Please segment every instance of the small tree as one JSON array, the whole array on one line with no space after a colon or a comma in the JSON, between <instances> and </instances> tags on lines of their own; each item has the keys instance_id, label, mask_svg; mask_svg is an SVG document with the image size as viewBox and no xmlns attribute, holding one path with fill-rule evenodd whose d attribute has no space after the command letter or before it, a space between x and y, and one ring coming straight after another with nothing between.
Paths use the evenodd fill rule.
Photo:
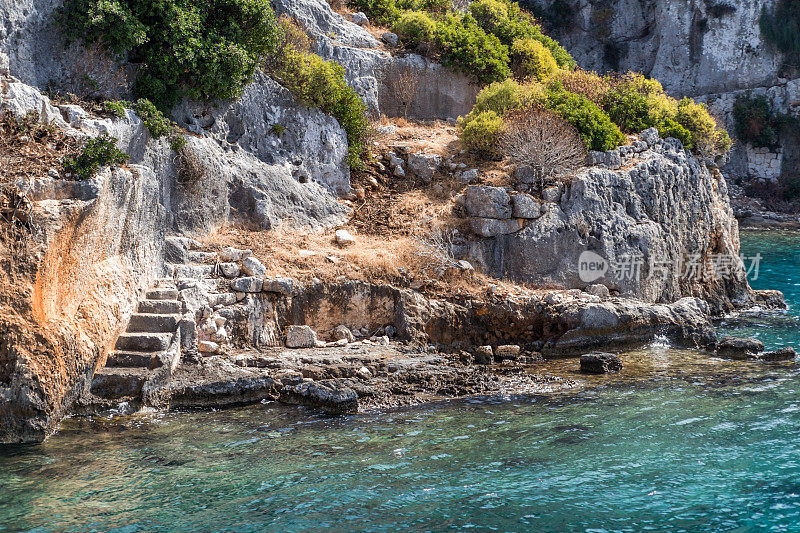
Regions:
<instances>
[{"instance_id":1,"label":"small tree","mask_svg":"<svg viewBox=\"0 0 800 533\"><path fill-rule=\"evenodd\" d=\"M505 129L501 135L499 144L501 152L516 164L530 166L542 189L547 179L560 177L568 174L583 165L586 159L586 150L583 140L575 127L555 113L542 108L530 108L511 112L505 116Z\"/></svg>"}]
</instances>

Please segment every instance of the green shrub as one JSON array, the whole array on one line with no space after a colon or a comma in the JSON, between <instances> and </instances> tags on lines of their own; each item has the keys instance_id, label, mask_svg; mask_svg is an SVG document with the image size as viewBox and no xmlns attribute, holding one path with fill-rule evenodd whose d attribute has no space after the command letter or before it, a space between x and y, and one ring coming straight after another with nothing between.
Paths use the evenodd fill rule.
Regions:
<instances>
[{"instance_id":1,"label":"green shrub","mask_svg":"<svg viewBox=\"0 0 800 533\"><path fill-rule=\"evenodd\" d=\"M559 84L552 88L549 88L546 106L560 115L577 129L586 144L587 148L591 150L602 151L610 150L622 144L627 139L617 125L613 123L606 113L598 106L585 97L564 91Z\"/></svg>"},{"instance_id":2,"label":"green shrub","mask_svg":"<svg viewBox=\"0 0 800 533\"><path fill-rule=\"evenodd\" d=\"M559 67L549 50L540 42L531 38L517 39L511 49L512 67L517 78L522 79L526 79L531 78L537 81L545 81L551 77Z\"/></svg>"},{"instance_id":3,"label":"green shrub","mask_svg":"<svg viewBox=\"0 0 800 533\"><path fill-rule=\"evenodd\" d=\"M423 43L432 42L436 36L437 28L436 23L430 16L423 12L405 12L392 27L392 31L398 34L401 40L406 46L415 47Z\"/></svg>"},{"instance_id":4,"label":"green shrub","mask_svg":"<svg viewBox=\"0 0 800 533\"><path fill-rule=\"evenodd\" d=\"M675 121L685 128L691 135L691 142L684 145L696 153L709 157L717 158L727 152L732 147L732 142L727 132L723 129L719 128L715 120L710 114L705 104L697 103L688 97L678 101Z\"/></svg>"},{"instance_id":5,"label":"green shrub","mask_svg":"<svg viewBox=\"0 0 800 533\"><path fill-rule=\"evenodd\" d=\"M661 117L654 122L653 125L657 130L661 138L669 138L671 137L680 140L684 147L691 149L694 145L692 133L672 118L668 117Z\"/></svg>"},{"instance_id":6,"label":"green shrub","mask_svg":"<svg viewBox=\"0 0 800 533\"><path fill-rule=\"evenodd\" d=\"M116 144L117 140L111 137L105 136L101 136L87 140L80 155L66 157L63 162L64 171L68 174L72 174L77 180L85 180L90 179L96 175L100 168L113 165L121 165L127 162L128 155L116 148Z\"/></svg>"},{"instance_id":7,"label":"green shrub","mask_svg":"<svg viewBox=\"0 0 800 533\"><path fill-rule=\"evenodd\" d=\"M350 6L364 12L370 18L371 22L390 27L397 21L400 16L402 11L398 8L396 0L349 0Z\"/></svg>"},{"instance_id":8,"label":"green shrub","mask_svg":"<svg viewBox=\"0 0 800 533\"><path fill-rule=\"evenodd\" d=\"M129 104L123 101L107 101L103 103L103 105L105 111L112 114L118 118L125 118L126 114L125 111Z\"/></svg>"},{"instance_id":9,"label":"green shrub","mask_svg":"<svg viewBox=\"0 0 800 533\"><path fill-rule=\"evenodd\" d=\"M307 105L314 106L335 117L347 134L349 146L349 161L351 166L356 167L361 166L363 156L367 149L366 141L370 131L370 125L365 104L352 88L348 86L345 80L343 67L335 63L326 61L313 53L290 52L281 70L274 74L286 88L292 92L299 101Z\"/></svg>"},{"instance_id":10,"label":"green shrub","mask_svg":"<svg viewBox=\"0 0 800 533\"><path fill-rule=\"evenodd\" d=\"M477 25L471 17L460 17L453 15L448 15L438 28L436 43L441 53L443 64L452 66L474 76L479 80L486 83L494 81L500 81L510 77L508 48L500 42L496 36L487 33Z\"/></svg>"},{"instance_id":11,"label":"green shrub","mask_svg":"<svg viewBox=\"0 0 800 533\"><path fill-rule=\"evenodd\" d=\"M502 118L498 114L493 111L485 111L477 114L469 120L462 121L461 128L461 140L466 149L483 154L489 154L493 153L504 128L504 123Z\"/></svg>"},{"instance_id":12,"label":"green shrub","mask_svg":"<svg viewBox=\"0 0 800 533\"><path fill-rule=\"evenodd\" d=\"M125 118L125 109L132 109L142 120L145 126L153 139L159 139L163 137L168 136L171 148L176 152L186 145L186 141L177 125L172 122L147 99L140 99L133 103L125 101L106 101L103 105L105 110L121 118Z\"/></svg>"},{"instance_id":13,"label":"green shrub","mask_svg":"<svg viewBox=\"0 0 800 533\"><path fill-rule=\"evenodd\" d=\"M543 34L537 22L513 0L474 0L467 13L455 12L450 0L350 0L350 5L368 14L373 21L393 28L407 46L415 46L430 39L432 27L436 27L435 37L436 51L441 53L442 61L475 76L481 82L499 81L511 76L509 50L516 40L532 39L542 44L561 68L571 68L575 66L575 62L568 52L555 41Z\"/></svg>"},{"instance_id":14,"label":"green shrub","mask_svg":"<svg viewBox=\"0 0 800 533\"><path fill-rule=\"evenodd\" d=\"M762 11L759 23L760 29L766 40L773 44L786 55L786 61L796 68L800 65L800 0L779 0L775 6L771 9L764 7Z\"/></svg>"},{"instance_id":15,"label":"green shrub","mask_svg":"<svg viewBox=\"0 0 800 533\"><path fill-rule=\"evenodd\" d=\"M162 112L157 109L153 103L146 99L138 99L131 107L142 120L149 131L152 138L157 139L169 135L172 131L172 125Z\"/></svg>"},{"instance_id":16,"label":"green shrub","mask_svg":"<svg viewBox=\"0 0 800 533\"><path fill-rule=\"evenodd\" d=\"M519 108L524 106L528 97L528 92L526 87L511 79L500 82L495 82L487 86L480 92L476 98L476 102L471 114L491 110L501 116L510 110Z\"/></svg>"},{"instance_id":17,"label":"green shrub","mask_svg":"<svg viewBox=\"0 0 800 533\"><path fill-rule=\"evenodd\" d=\"M136 57L139 64L135 89L137 94L154 102L159 109L167 110L183 97L199 99L235 98L251 78L259 58L274 50L277 36L277 26L268 0L66 0L57 18L67 36L79 36L85 43L100 43L119 58Z\"/></svg>"},{"instance_id":18,"label":"green shrub","mask_svg":"<svg viewBox=\"0 0 800 533\"><path fill-rule=\"evenodd\" d=\"M637 133L653 125L650 115L650 107L647 97L630 84L623 83L610 90L603 99L602 106L613 122L619 126L621 130L627 133Z\"/></svg>"},{"instance_id":19,"label":"green shrub","mask_svg":"<svg viewBox=\"0 0 800 533\"><path fill-rule=\"evenodd\" d=\"M770 105L765 96L755 96L745 95L739 97L734 104L733 113L735 131L738 139L757 147L775 147L779 140L779 131L787 121L786 116L775 112Z\"/></svg>"},{"instance_id":20,"label":"green shrub","mask_svg":"<svg viewBox=\"0 0 800 533\"><path fill-rule=\"evenodd\" d=\"M497 36L502 43L510 47L516 41L522 39L533 39L538 41L549 50L560 67L565 68L574 67L576 63L569 53L554 40L546 36L531 15L521 9L517 2L510 0L476 0L470 4L470 13L480 27L487 32Z\"/></svg>"}]
</instances>

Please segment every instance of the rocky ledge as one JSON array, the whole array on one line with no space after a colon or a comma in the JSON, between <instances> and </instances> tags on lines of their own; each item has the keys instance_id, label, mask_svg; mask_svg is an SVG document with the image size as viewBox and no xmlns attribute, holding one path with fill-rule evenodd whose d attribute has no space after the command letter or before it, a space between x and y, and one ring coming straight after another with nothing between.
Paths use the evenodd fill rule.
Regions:
<instances>
[{"instance_id":1,"label":"rocky ledge","mask_svg":"<svg viewBox=\"0 0 800 533\"><path fill-rule=\"evenodd\" d=\"M209 356L195 362L186 362L178 368L172 381L159 392L161 404L173 408L215 408L274 400L282 403L308 406L332 414L343 414L361 410L412 405L435 399L497 394L538 394L567 389L575 384L569 380L540 373L529 373L524 365L490 366L471 364L471 354L430 353L394 342L387 346L377 346L360 342L348 346L313 349L246 351L227 356ZM111 407L111 403L94 405L95 409Z\"/></svg>"}]
</instances>

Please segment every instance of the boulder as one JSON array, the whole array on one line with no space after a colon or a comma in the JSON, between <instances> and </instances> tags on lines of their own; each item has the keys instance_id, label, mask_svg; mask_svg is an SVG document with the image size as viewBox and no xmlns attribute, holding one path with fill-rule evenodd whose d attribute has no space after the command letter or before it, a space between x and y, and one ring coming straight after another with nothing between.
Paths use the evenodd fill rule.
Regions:
<instances>
[{"instance_id":1,"label":"boulder","mask_svg":"<svg viewBox=\"0 0 800 533\"><path fill-rule=\"evenodd\" d=\"M556 186L546 187L542 192L542 200L546 202L554 203L558 203L560 199L562 191L560 187Z\"/></svg>"},{"instance_id":2,"label":"boulder","mask_svg":"<svg viewBox=\"0 0 800 533\"><path fill-rule=\"evenodd\" d=\"M465 196L465 207L468 216L495 219L509 219L512 215L511 199L505 188L488 186L473 185L466 187Z\"/></svg>"},{"instance_id":3,"label":"boulder","mask_svg":"<svg viewBox=\"0 0 800 533\"><path fill-rule=\"evenodd\" d=\"M621 371L623 366L620 358L613 354L598 352L586 354L580 356L580 371L584 373L595 374L601 374Z\"/></svg>"},{"instance_id":4,"label":"boulder","mask_svg":"<svg viewBox=\"0 0 800 533\"><path fill-rule=\"evenodd\" d=\"M198 351L202 353L209 354L218 354L220 351L220 347L217 343L209 341L200 341L198 344Z\"/></svg>"},{"instance_id":5,"label":"boulder","mask_svg":"<svg viewBox=\"0 0 800 533\"><path fill-rule=\"evenodd\" d=\"M218 255L221 261L226 262L239 262L252 255L252 250L246 250L229 247L221 251Z\"/></svg>"},{"instance_id":6,"label":"boulder","mask_svg":"<svg viewBox=\"0 0 800 533\"><path fill-rule=\"evenodd\" d=\"M587 287L585 292L591 295L596 296L602 299L610 297L610 293L608 287L602 284L594 284Z\"/></svg>"},{"instance_id":7,"label":"boulder","mask_svg":"<svg viewBox=\"0 0 800 533\"><path fill-rule=\"evenodd\" d=\"M337 341L341 340L345 340L346 342L351 343L355 341L355 338L352 332L346 325L340 325L333 329L333 336Z\"/></svg>"},{"instance_id":8,"label":"boulder","mask_svg":"<svg viewBox=\"0 0 800 533\"><path fill-rule=\"evenodd\" d=\"M263 285L263 277L243 277L231 281L230 285L232 290L236 292L253 293L258 293L262 291Z\"/></svg>"},{"instance_id":9,"label":"boulder","mask_svg":"<svg viewBox=\"0 0 800 533\"><path fill-rule=\"evenodd\" d=\"M461 173L458 179L463 184L469 184L475 182L479 178L479 173L478 169L470 169Z\"/></svg>"},{"instance_id":10,"label":"boulder","mask_svg":"<svg viewBox=\"0 0 800 533\"><path fill-rule=\"evenodd\" d=\"M522 219L513 219L501 220L490 218L485 218L471 217L470 222L472 231L478 235L489 238L501 235L511 234L521 230L523 226Z\"/></svg>"},{"instance_id":11,"label":"boulder","mask_svg":"<svg viewBox=\"0 0 800 533\"><path fill-rule=\"evenodd\" d=\"M397 34L390 32L386 32L381 35L381 39L387 44L392 47L398 46L399 42L399 37Z\"/></svg>"},{"instance_id":12,"label":"boulder","mask_svg":"<svg viewBox=\"0 0 800 533\"><path fill-rule=\"evenodd\" d=\"M286 277L270 278L269 277L264 279L263 284L263 291L289 296L302 290L302 285L295 279Z\"/></svg>"},{"instance_id":13,"label":"boulder","mask_svg":"<svg viewBox=\"0 0 800 533\"><path fill-rule=\"evenodd\" d=\"M655 128L649 128L639 133L639 140L644 142L649 146L647 147L652 147L658 142L659 138L658 130Z\"/></svg>"},{"instance_id":14,"label":"boulder","mask_svg":"<svg viewBox=\"0 0 800 533\"><path fill-rule=\"evenodd\" d=\"M495 358L502 361L507 359L514 360L518 358L521 352L520 346L516 345L499 345L494 351Z\"/></svg>"},{"instance_id":15,"label":"boulder","mask_svg":"<svg viewBox=\"0 0 800 533\"><path fill-rule=\"evenodd\" d=\"M335 232L335 240L336 244L342 247L350 246L356 242L355 239L350 232L344 229L340 229Z\"/></svg>"},{"instance_id":16,"label":"boulder","mask_svg":"<svg viewBox=\"0 0 800 533\"><path fill-rule=\"evenodd\" d=\"M318 341L316 332L311 327L303 325L292 325L287 328L286 342L286 346L290 348L313 348L317 346Z\"/></svg>"},{"instance_id":17,"label":"boulder","mask_svg":"<svg viewBox=\"0 0 800 533\"><path fill-rule=\"evenodd\" d=\"M224 277L229 278L235 278L239 276L241 272L241 270L238 264L233 262L225 262L220 264L220 269Z\"/></svg>"},{"instance_id":18,"label":"boulder","mask_svg":"<svg viewBox=\"0 0 800 533\"><path fill-rule=\"evenodd\" d=\"M350 15L350 21L360 26L365 26L369 24L369 20L366 14L362 12L358 12Z\"/></svg>"},{"instance_id":19,"label":"boulder","mask_svg":"<svg viewBox=\"0 0 800 533\"><path fill-rule=\"evenodd\" d=\"M430 183L434 175L438 170L442 164L442 160L440 156L435 154L417 153L413 153L408 155L408 169L421 179L426 183Z\"/></svg>"},{"instance_id":20,"label":"boulder","mask_svg":"<svg viewBox=\"0 0 800 533\"><path fill-rule=\"evenodd\" d=\"M716 350L717 355L735 359L751 359L764 350L764 343L758 339L752 338L724 337L717 343Z\"/></svg>"},{"instance_id":21,"label":"boulder","mask_svg":"<svg viewBox=\"0 0 800 533\"><path fill-rule=\"evenodd\" d=\"M479 346L475 352L474 361L476 364L487 365L493 363L493 351L491 346Z\"/></svg>"},{"instance_id":22,"label":"boulder","mask_svg":"<svg viewBox=\"0 0 800 533\"><path fill-rule=\"evenodd\" d=\"M258 277L263 278L266 274L266 268L257 258L253 257L245 257L242 262L242 270L246 275L254 277Z\"/></svg>"},{"instance_id":23,"label":"boulder","mask_svg":"<svg viewBox=\"0 0 800 533\"><path fill-rule=\"evenodd\" d=\"M781 349L773 351L765 352L761 354L760 359L764 361L774 362L775 361L791 361L795 360L797 355L795 349L791 347L786 347Z\"/></svg>"},{"instance_id":24,"label":"boulder","mask_svg":"<svg viewBox=\"0 0 800 533\"><path fill-rule=\"evenodd\" d=\"M350 386L348 380L328 380L304 382L293 386L284 387L281 393L280 400L285 403L305 406L322 410L330 414L339 414L354 413L358 411L358 395Z\"/></svg>"},{"instance_id":25,"label":"boulder","mask_svg":"<svg viewBox=\"0 0 800 533\"><path fill-rule=\"evenodd\" d=\"M512 215L516 218L535 219L541 216L542 212L541 206L538 201L529 195L525 194L518 194L511 197L512 205Z\"/></svg>"}]
</instances>

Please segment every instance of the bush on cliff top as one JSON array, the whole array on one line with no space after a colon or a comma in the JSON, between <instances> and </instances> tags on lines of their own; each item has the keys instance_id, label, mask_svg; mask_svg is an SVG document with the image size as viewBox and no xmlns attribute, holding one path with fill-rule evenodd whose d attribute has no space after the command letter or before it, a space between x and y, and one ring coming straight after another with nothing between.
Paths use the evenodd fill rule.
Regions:
<instances>
[{"instance_id":1,"label":"bush on cliff top","mask_svg":"<svg viewBox=\"0 0 800 533\"><path fill-rule=\"evenodd\" d=\"M511 111L531 107L539 107L553 111L577 129L587 148L593 150L609 150L621 144L625 138L618 128L598 106L583 96L567 92L558 81L546 85L537 83L521 84L512 80L507 80L501 83L494 83L485 88L477 97L476 104L470 114L461 121L462 140L467 148L474 149L473 142L463 134L472 128L472 122L485 113L491 112L500 117ZM501 124L500 130L491 140L487 132L483 141L484 145L490 144L494 145L503 129ZM492 150L485 147L481 151L486 152Z\"/></svg>"},{"instance_id":2,"label":"bush on cliff top","mask_svg":"<svg viewBox=\"0 0 800 533\"><path fill-rule=\"evenodd\" d=\"M139 65L135 90L138 95L152 101L159 109L167 110L183 97L199 99L225 99L237 97L252 75L260 57L272 52L275 47L278 29L268 0L66 0L58 18L67 36L76 36L88 43L100 43L117 56Z\"/></svg>"},{"instance_id":3,"label":"bush on cliff top","mask_svg":"<svg viewBox=\"0 0 800 533\"><path fill-rule=\"evenodd\" d=\"M725 153L732 145L726 130L720 128L705 106L686 98L679 101L666 95L658 82L633 73L622 76L601 76L581 71L560 71L545 83L534 82L521 83L511 80L492 84L483 89L478 96L473 111L460 123L463 130L480 112L493 111L500 116L512 110L537 105L556 112L576 128L590 150L610 150L625 141L624 133L637 133L649 127L655 127L662 137L675 137L696 154L713 159Z\"/></svg>"},{"instance_id":4,"label":"bush on cliff top","mask_svg":"<svg viewBox=\"0 0 800 533\"><path fill-rule=\"evenodd\" d=\"M521 9L517 3L511 0L474 0L465 12L455 10L449 0L349 0L352 6L367 13L373 21L390 27L398 34L406 47L417 47L422 44L430 45L418 50L423 53L438 54L443 62L474 76L481 82L501 81L511 76L509 48L517 41L535 41L545 48L560 68L572 68L576 63L565 49L552 39L546 36L531 15ZM529 45L519 49L520 54L531 49Z\"/></svg>"}]
</instances>

